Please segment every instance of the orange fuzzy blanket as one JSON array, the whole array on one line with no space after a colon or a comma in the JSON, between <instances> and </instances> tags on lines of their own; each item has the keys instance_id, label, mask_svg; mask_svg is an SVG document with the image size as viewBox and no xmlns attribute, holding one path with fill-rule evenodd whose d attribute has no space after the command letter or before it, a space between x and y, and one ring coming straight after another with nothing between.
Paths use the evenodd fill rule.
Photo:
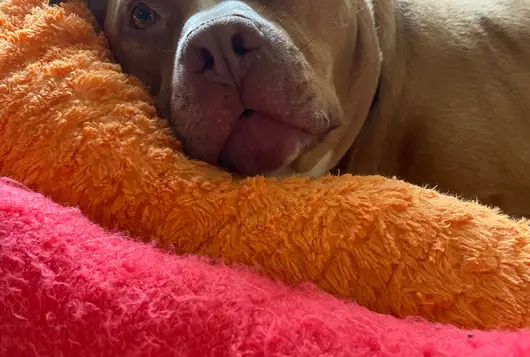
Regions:
<instances>
[{"instance_id":1,"label":"orange fuzzy blanket","mask_svg":"<svg viewBox=\"0 0 530 357\"><path fill-rule=\"evenodd\" d=\"M258 177L240 180L207 165L189 160L180 152L178 144L155 116L152 100L137 81L122 74L119 66L112 63L103 37L95 35L90 25L91 16L83 5L48 8L39 0L5 0L0 9L0 174L16 179L64 204L79 206L89 218L108 228L118 228L148 240L153 239L181 254L192 253L222 258L229 262L249 265L270 276L292 283L310 281L332 294L351 299L373 310L398 316L419 315L431 320L478 328L513 328L530 326L530 229L527 221L515 222L488 208L466 202L396 180L379 177L327 177L319 179L293 178L280 181Z\"/></svg>"}]
</instances>

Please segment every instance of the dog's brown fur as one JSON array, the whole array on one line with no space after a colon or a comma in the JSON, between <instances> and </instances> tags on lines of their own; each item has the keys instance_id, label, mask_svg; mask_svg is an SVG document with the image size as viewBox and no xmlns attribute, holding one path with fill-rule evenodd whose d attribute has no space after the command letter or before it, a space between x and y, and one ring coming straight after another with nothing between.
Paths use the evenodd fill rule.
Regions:
<instances>
[{"instance_id":1,"label":"dog's brown fur","mask_svg":"<svg viewBox=\"0 0 530 357\"><path fill-rule=\"evenodd\" d=\"M368 174L396 175L410 182L435 186L442 190L459 194L470 199L477 198L482 203L501 207L505 212L517 216L530 216L530 3L516 0L400 0L374 2L379 41L383 57L379 94L375 105L349 151L339 166L346 172Z\"/></svg>"},{"instance_id":2,"label":"dog's brown fur","mask_svg":"<svg viewBox=\"0 0 530 357\"><path fill-rule=\"evenodd\" d=\"M345 173L393 175L415 184L437 186L440 190L501 207L507 214L530 217L530 68L530 3L518 0L276 0L271 1L245 0L245 4L286 33L308 62L314 87L320 89L321 103L336 103L332 111L339 113L341 125L312 147L297 152L276 171L263 173L269 175L302 174L319 177L334 167ZM136 34L126 28L129 14L124 0L108 0L104 29L118 58L126 70L140 77L158 95L160 110L170 116L174 54L182 28L188 19L199 12L217 5L219 0L142 0L170 14L162 32ZM183 141L194 133L184 133ZM286 58L284 66L291 66Z\"/></svg>"}]
</instances>

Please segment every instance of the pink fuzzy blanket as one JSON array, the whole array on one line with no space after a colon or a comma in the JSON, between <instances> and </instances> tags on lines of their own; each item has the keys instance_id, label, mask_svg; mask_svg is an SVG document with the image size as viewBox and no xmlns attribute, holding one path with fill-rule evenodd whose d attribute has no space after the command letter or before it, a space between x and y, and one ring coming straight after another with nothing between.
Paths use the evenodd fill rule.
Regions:
<instances>
[{"instance_id":1,"label":"pink fuzzy blanket","mask_svg":"<svg viewBox=\"0 0 530 357\"><path fill-rule=\"evenodd\" d=\"M65 208L11 180L0 178L0 356L184 356L327 356L480 357L521 357L530 355L530 331L502 332L464 331L456 328L409 319L403 320L371 312L366 309L319 292L311 286L291 288L244 269L233 269L193 257L179 257L106 231L86 219L77 209Z\"/></svg>"}]
</instances>

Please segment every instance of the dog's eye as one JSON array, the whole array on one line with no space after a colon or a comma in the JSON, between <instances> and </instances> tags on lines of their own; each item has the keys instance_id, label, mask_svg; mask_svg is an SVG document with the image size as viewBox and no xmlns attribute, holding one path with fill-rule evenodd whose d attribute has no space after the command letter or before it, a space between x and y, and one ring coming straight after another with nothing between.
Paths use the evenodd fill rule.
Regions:
<instances>
[{"instance_id":1,"label":"dog's eye","mask_svg":"<svg viewBox=\"0 0 530 357\"><path fill-rule=\"evenodd\" d=\"M141 3L135 6L132 11L131 17L131 21L133 26L138 29L145 29L155 24L158 18L158 14L152 9L145 4Z\"/></svg>"}]
</instances>

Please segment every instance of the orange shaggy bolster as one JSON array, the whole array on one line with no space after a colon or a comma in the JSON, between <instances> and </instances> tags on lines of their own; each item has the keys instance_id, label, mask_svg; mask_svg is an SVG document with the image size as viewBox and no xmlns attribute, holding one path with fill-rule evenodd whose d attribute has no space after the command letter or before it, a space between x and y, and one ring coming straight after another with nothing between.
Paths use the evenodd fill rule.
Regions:
<instances>
[{"instance_id":1,"label":"orange shaggy bolster","mask_svg":"<svg viewBox=\"0 0 530 357\"><path fill-rule=\"evenodd\" d=\"M293 284L308 281L335 295L351 299L375 311L399 316L418 315L429 320L479 328L507 328L530 327L530 230L527 221L515 222L493 210L399 181L380 177L327 177L319 179L293 178L280 181L258 177L240 181L212 167L187 159L163 122L157 118L152 100L137 80L122 74L120 67L112 62L104 38L93 33L89 11L81 4L50 8L40 0L6 0L0 6L0 175L10 176L64 204L79 206L90 219L108 228L118 228L148 240L152 239L180 254L191 253L223 258L229 263L246 264L270 276Z\"/></svg>"}]
</instances>

